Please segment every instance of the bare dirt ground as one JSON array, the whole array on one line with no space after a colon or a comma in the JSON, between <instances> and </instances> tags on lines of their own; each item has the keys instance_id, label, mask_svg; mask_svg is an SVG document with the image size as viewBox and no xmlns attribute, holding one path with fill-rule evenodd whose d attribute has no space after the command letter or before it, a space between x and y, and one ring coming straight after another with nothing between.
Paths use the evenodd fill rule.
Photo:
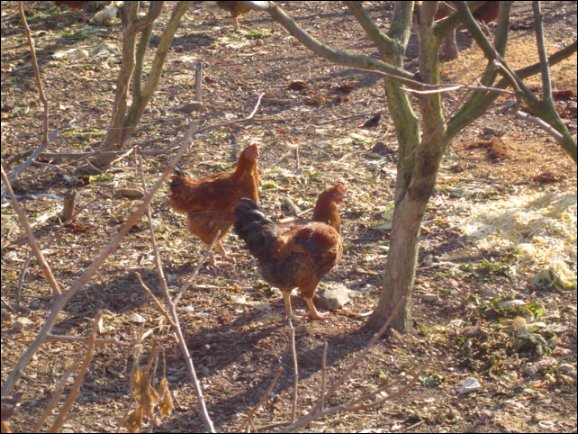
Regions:
<instances>
[{"instance_id":1,"label":"bare dirt ground","mask_svg":"<svg viewBox=\"0 0 578 434\"><path fill-rule=\"evenodd\" d=\"M337 404L386 384L396 385L416 366L423 372L404 394L375 408L331 416L308 425L306 432L470 432L576 432L576 167L551 138L533 126L501 113L502 99L455 140L448 152L425 220L414 300L412 334L381 340L329 404ZM212 123L248 115L262 91L268 99L259 113L273 121L218 130L197 139L180 166L197 176L231 167L239 151L252 142L261 143L262 205L274 219L285 216L281 203L288 196L303 209L310 208L318 192L338 179L347 183L348 199L342 207L345 253L341 263L324 280L321 286L342 283L352 290L352 302L328 322L306 322L297 328L297 348L300 372L298 416L318 401L323 343L328 342L328 378L332 381L368 342L372 334L363 328L364 321L346 314L370 311L375 306L388 247L389 232L380 230L392 205L396 151L395 133L385 110L378 128L365 129L358 127L386 104L377 75L336 66L311 54L263 14L252 13L242 20L244 33L234 33L227 12L194 7L186 15L172 45L159 88L134 138L148 148L167 148L189 120L173 109L194 99L194 58L204 61L204 97L216 107L203 115L203 122ZM292 361L282 299L259 278L254 263L233 235L224 244L235 256L236 264L224 264L216 277L203 270L180 304L181 323L201 380L209 410L218 431L236 432L244 428L245 416L259 400L279 365L285 369L273 394L256 416L257 427L289 419L293 389ZM79 175L80 161L42 159L18 178L17 189L38 238L59 282L65 289L80 275L118 230L136 202L122 195L122 189L141 186L134 160L129 157L101 175ZM61 131L50 152L90 151L96 149L110 120L121 47L119 27L87 27L78 11L55 12L46 1L26 4L51 107L51 127ZM86 288L66 306L53 333L85 336L98 309L105 311L103 335L129 341L141 327L154 333L146 342L144 360L154 339L165 349L169 385L175 400L175 413L159 422L158 431L203 431L185 366L161 316L134 277L137 271L155 291L157 283L147 225L143 218ZM26 267L29 249L12 207L2 207L2 378L3 382L42 324L50 308L49 290L35 259ZM2 2L2 158L12 169L41 142L42 115L26 42L18 17L16 2ZM116 432L134 403L128 392L131 354L121 348L100 346L64 430L68 432ZM51 341L43 346L25 371L17 389L25 394L12 423L14 431L28 431L51 397L61 374L84 352L84 345ZM187 233L185 218L168 210L165 186L153 204L153 219L170 288L180 288L202 257L206 248ZM303 27L329 45L370 54L375 50L340 2L281 2ZM508 59L515 68L537 61L529 2L515 2ZM549 53L576 39L576 2L544 2ZM472 83L486 64L465 33L460 31L461 59L443 65L444 82ZM576 55L553 68L554 90L570 92L556 104L576 135ZM521 238L510 244L504 241L519 215L512 201L523 196L530 207L546 201L568 218L550 227L559 214L528 217ZM574 277L569 290L531 283L553 258L564 264ZM81 211L74 226L61 227L58 222L64 192L75 187ZM489 218L486 213L501 209L502 232L483 239L476 224ZM147 183L154 182L170 155L162 154L144 159ZM391 15L391 2L364 2L384 28ZM446 112L450 115L465 97L459 93L443 95ZM524 316L531 334L521 339L511 321L517 316ZM458 390L470 376L481 383L480 391L461 395ZM485 139L483 133L488 128L504 133L499 143ZM300 80L310 85L306 91L289 90L290 83ZM410 46L408 68L415 69L415 44ZM14 307L19 287L21 311L6 308L4 301ZM527 81L537 92L542 88L538 76ZM295 294L293 305L302 310L305 304Z\"/></svg>"}]
</instances>

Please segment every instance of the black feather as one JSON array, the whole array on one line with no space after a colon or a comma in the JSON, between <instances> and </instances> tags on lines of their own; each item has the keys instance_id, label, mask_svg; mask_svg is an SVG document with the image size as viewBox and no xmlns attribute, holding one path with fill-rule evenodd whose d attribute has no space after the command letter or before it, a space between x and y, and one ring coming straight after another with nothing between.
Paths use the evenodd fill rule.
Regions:
<instances>
[{"instance_id":1,"label":"black feather","mask_svg":"<svg viewBox=\"0 0 578 434\"><path fill-rule=\"evenodd\" d=\"M278 229L274 222L266 217L258 205L250 199L245 198L240 200L235 210L235 218L234 231L239 237L245 241L246 246L251 253L259 260L267 258L270 253L270 248L278 236Z\"/></svg>"}]
</instances>

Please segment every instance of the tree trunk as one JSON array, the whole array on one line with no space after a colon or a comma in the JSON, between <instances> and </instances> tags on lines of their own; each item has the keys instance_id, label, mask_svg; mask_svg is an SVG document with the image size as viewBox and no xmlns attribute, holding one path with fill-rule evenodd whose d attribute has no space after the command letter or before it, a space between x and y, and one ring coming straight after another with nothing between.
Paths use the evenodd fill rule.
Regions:
<instances>
[{"instance_id":1,"label":"tree trunk","mask_svg":"<svg viewBox=\"0 0 578 434\"><path fill-rule=\"evenodd\" d=\"M427 202L421 203L404 200L395 209L393 222L391 243L382 284L382 292L380 296L378 305L369 319L367 325L372 329L378 329L394 314L393 309L401 298L407 297L390 327L400 331L409 331L411 327L410 305L416 268L421 220Z\"/></svg>"},{"instance_id":2,"label":"tree trunk","mask_svg":"<svg viewBox=\"0 0 578 434\"><path fill-rule=\"evenodd\" d=\"M391 241L378 305L368 320L368 326L372 329L379 329L391 316L395 315L391 326L402 333L410 330L411 326L410 307L416 271L421 223L430 197L434 188L441 160L447 144L445 137L445 127L439 94L421 95L419 101L423 119L423 136L419 140L419 127L413 121L413 111L400 115L405 104L399 104L399 87L396 83L386 82L386 88L388 103L396 128L399 144L399 158ZM420 72L425 83L439 83L439 64L438 57L440 38L435 36L426 23L422 22L420 32ZM433 19L434 9L429 5L424 7L423 20ZM404 301L398 312L392 311L402 298Z\"/></svg>"}]
</instances>

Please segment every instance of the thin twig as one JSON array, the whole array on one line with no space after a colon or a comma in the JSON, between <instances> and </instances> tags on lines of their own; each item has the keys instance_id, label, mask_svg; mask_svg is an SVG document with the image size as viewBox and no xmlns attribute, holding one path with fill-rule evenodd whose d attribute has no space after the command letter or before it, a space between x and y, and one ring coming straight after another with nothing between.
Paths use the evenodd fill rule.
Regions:
<instances>
[{"instance_id":1,"label":"thin twig","mask_svg":"<svg viewBox=\"0 0 578 434\"><path fill-rule=\"evenodd\" d=\"M541 71L543 90L543 101L552 106L553 106L552 91L552 86L550 74L550 66L548 62L548 57L546 52L543 22L543 16L541 8L541 1L533 1L532 5L534 16L534 25L536 36L536 40L540 63L541 65Z\"/></svg>"},{"instance_id":2,"label":"thin twig","mask_svg":"<svg viewBox=\"0 0 578 434\"><path fill-rule=\"evenodd\" d=\"M95 344L99 322L102 315L102 311L99 311L93 321L92 331L88 341L86 353L78 374L75 380L73 387L64 403L60 413L50 428L49 432L59 432L66 419L69 412L77 398L82 384L94 355L95 349Z\"/></svg>"},{"instance_id":3,"label":"thin twig","mask_svg":"<svg viewBox=\"0 0 578 434\"><path fill-rule=\"evenodd\" d=\"M407 433L415 432L415 428L419 427L420 426L426 422L423 420L421 420L417 422L404 429L403 432L409 432Z\"/></svg>"},{"instance_id":4,"label":"thin twig","mask_svg":"<svg viewBox=\"0 0 578 434\"><path fill-rule=\"evenodd\" d=\"M410 388L414 387L413 381L416 379L413 375L408 375L404 378L407 382L401 387L393 393L388 394L384 397L378 400L368 403L360 402L374 396L388 387L383 387L365 394L359 399L355 399L340 405L329 407L322 411L316 410L311 412L294 423L289 425L285 425L280 432L290 432L305 426L314 420L327 416L343 412L351 413L355 413L375 407L381 406L386 402L394 399L406 393ZM414 371L420 368L414 368Z\"/></svg>"},{"instance_id":5,"label":"thin twig","mask_svg":"<svg viewBox=\"0 0 578 434\"><path fill-rule=\"evenodd\" d=\"M177 306L185 291L190 287L196 278L202 266L208 258L212 252L221 235L221 230L218 230L214 237L205 254L201 261L197 265L193 271L192 275L190 277L181 288L178 293L174 298L172 302Z\"/></svg>"},{"instance_id":6,"label":"thin twig","mask_svg":"<svg viewBox=\"0 0 578 434\"><path fill-rule=\"evenodd\" d=\"M373 114L375 112L371 111L367 111L365 112L359 113L352 115L349 116L332 119L325 119L320 122L317 122L314 124L318 126L348 120L360 118L364 118L365 117Z\"/></svg>"},{"instance_id":7,"label":"thin twig","mask_svg":"<svg viewBox=\"0 0 578 434\"><path fill-rule=\"evenodd\" d=\"M202 61L198 58L195 64L195 88L196 100L198 101L202 101L203 99L202 91L203 73Z\"/></svg>"},{"instance_id":8,"label":"thin twig","mask_svg":"<svg viewBox=\"0 0 578 434\"><path fill-rule=\"evenodd\" d=\"M383 325L379 331L375 333L370 341L362 351L357 356L353 361L348 368L344 370L340 376L326 394L327 401L345 381L353 371L365 357L369 351L385 333L394 319L396 318L405 302L407 300L407 296L403 296L397 303L392 311L391 315Z\"/></svg>"},{"instance_id":9,"label":"thin twig","mask_svg":"<svg viewBox=\"0 0 578 434\"><path fill-rule=\"evenodd\" d=\"M57 135L57 131L53 132L49 137L48 131L49 115L48 103L44 89L42 78L30 29L28 25L24 11L23 1L18 2L20 18L26 34L31 56L31 61L34 70L36 83L41 101L43 105L43 142L40 144L26 161L8 175L8 179L13 182L19 174L23 172L48 146L51 141L54 140ZM3 184L1 188L2 195L4 194L6 186Z\"/></svg>"},{"instance_id":10,"label":"thin twig","mask_svg":"<svg viewBox=\"0 0 578 434\"><path fill-rule=\"evenodd\" d=\"M415 365L410 371L403 376L407 383L402 387L393 392L391 390L393 386L391 385L385 385L375 390L366 392L361 396L336 407L341 407L340 411L353 411L357 412L361 410L366 410L382 404L387 401L391 400L396 397L401 395L414 385L412 383L417 377L417 373L423 370L425 366L419 365ZM363 402L375 396L381 392L385 392L386 397L367 403Z\"/></svg>"},{"instance_id":11,"label":"thin twig","mask_svg":"<svg viewBox=\"0 0 578 434\"><path fill-rule=\"evenodd\" d=\"M33 231L26 213L22 207L18 202L4 168L4 164L2 162L1 169L1 176L5 186L11 198L11 203L19 218L20 223L24 228L28 236L28 241L37 261L43 272L52 290L52 296L55 297L61 294L62 292L59 285L54 276L51 269L42 252L39 244L33 234Z\"/></svg>"},{"instance_id":12,"label":"thin twig","mask_svg":"<svg viewBox=\"0 0 578 434\"><path fill-rule=\"evenodd\" d=\"M436 89L421 90L411 89L405 87L401 88L407 92L424 95L438 93L449 92L462 89L476 91L485 91L499 93L499 94L514 95L514 92L509 90L495 87L487 86L475 86L460 84L443 84L441 85L436 85Z\"/></svg>"},{"instance_id":13,"label":"thin twig","mask_svg":"<svg viewBox=\"0 0 578 434\"><path fill-rule=\"evenodd\" d=\"M361 55L356 55L346 52L334 49L318 41L306 32L290 17L285 12L281 7L273 2L271 2L266 6L261 6L258 10L266 10L274 20L284 27L287 31L312 51L324 58L344 66L349 66L357 69L376 73L390 79L404 84L411 89L422 91L429 91L446 92L461 88L469 88L474 89L477 87L470 87L466 85L436 85L423 83L414 79L410 73L405 70L369 56ZM500 90L496 88L483 88L483 90L494 92L504 93L504 89ZM379 39L387 38L387 36L382 34Z\"/></svg>"},{"instance_id":14,"label":"thin twig","mask_svg":"<svg viewBox=\"0 0 578 434\"><path fill-rule=\"evenodd\" d=\"M533 123L545 131L553 137L557 142L561 142L564 140L564 136L556 130L550 125L541 119L522 111L517 111L513 114L518 118Z\"/></svg>"},{"instance_id":15,"label":"thin twig","mask_svg":"<svg viewBox=\"0 0 578 434\"><path fill-rule=\"evenodd\" d=\"M321 387L319 405L319 410L324 410L325 406L325 393L326 389L327 371L327 359L328 347L328 343L325 339L324 345L322 361L322 372Z\"/></svg>"},{"instance_id":16,"label":"thin twig","mask_svg":"<svg viewBox=\"0 0 578 434\"><path fill-rule=\"evenodd\" d=\"M564 140L564 136L549 124L541 119L519 110L523 102L523 98L524 94L522 89L520 87L514 73L513 73L501 62L495 59L494 64L501 69L505 77L507 77L511 84L516 90L516 103L506 111L513 112L515 117L533 123L551 135L556 141L560 143Z\"/></svg>"},{"instance_id":17,"label":"thin twig","mask_svg":"<svg viewBox=\"0 0 578 434\"><path fill-rule=\"evenodd\" d=\"M23 163L15 169L10 172L8 177L12 183L25 169L33 163L35 159L39 157L45 150L48 146L50 142L44 142L39 145ZM4 193L5 188L3 184L2 193Z\"/></svg>"},{"instance_id":18,"label":"thin twig","mask_svg":"<svg viewBox=\"0 0 578 434\"><path fill-rule=\"evenodd\" d=\"M141 276L139 272L134 272L141 286L145 291L151 298L157 307L157 308L163 315L172 326L176 326L176 325L166 310L163 305L154 294L150 288L146 285Z\"/></svg>"},{"instance_id":19,"label":"thin twig","mask_svg":"<svg viewBox=\"0 0 578 434\"><path fill-rule=\"evenodd\" d=\"M296 347L295 338L295 330L290 317L288 317L289 332L290 340L290 348L292 356L293 364L294 376L293 374L294 385L292 406L291 419L291 423L295 422L297 409L298 393L299 374L298 369L298 363Z\"/></svg>"},{"instance_id":20,"label":"thin twig","mask_svg":"<svg viewBox=\"0 0 578 434\"><path fill-rule=\"evenodd\" d=\"M19 310L13 307L5 301L3 300L5 299L0 299L2 307L7 309L12 312L16 312Z\"/></svg>"},{"instance_id":21,"label":"thin twig","mask_svg":"<svg viewBox=\"0 0 578 434\"><path fill-rule=\"evenodd\" d=\"M369 351L385 333L388 329L391 323L397 316L401 308L404 304L408 296L404 296L398 301L393 310L391 315L383 325L379 331L375 333L367 345L356 357L344 371L325 395L325 400L329 400L340 386L347 380L353 371L366 356ZM331 407L321 410L315 405L311 411L304 416L288 425L284 426L283 432L291 431L307 425L312 421L321 417L343 411L351 408L351 402L348 407L341 405Z\"/></svg>"},{"instance_id":22,"label":"thin twig","mask_svg":"<svg viewBox=\"0 0 578 434\"><path fill-rule=\"evenodd\" d=\"M19 278L16 290L15 301L17 307L20 307L21 298L21 294L24 283L24 281L28 271L28 267L31 261L34 256L34 252L30 252L27 259L26 260L23 265Z\"/></svg>"},{"instance_id":23,"label":"thin twig","mask_svg":"<svg viewBox=\"0 0 578 434\"><path fill-rule=\"evenodd\" d=\"M284 370L283 367L279 367L276 372L271 382L265 391L259 402L250 410L247 416L247 421L246 425L245 432L250 432L250 428L255 432L255 427L253 421L255 415L260 408L269 397L274 387L278 381L281 375Z\"/></svg>"},{"instance_id":24,"label":"thin twig","mask_svg":"<svg viewBox=\"0 0 578 434\"><path fill-rule=\"evenodd\" d=\"M58 342L77 343L87 343L90 339L90 337L81 336L59 335L50 334L46 337L46 341ZM123 342L115 338L97 338L93 343L98 346L105 345L115 345L123 347L127 347L133 345L128 342Z\"/></svg>"},{"instance_id":25,"label":"thin twig","mask_svg":"<svg viewBox=\"0 0 578 434\"><path fill-rule=\"evenodd\" d=\"M521 106L523 102L523 91L520 86L519 81L515 75L501 60L495 59L492 64L497 68L502 71L503 76L508 80L509 80L510 84L515 90L516 103L511 109L513 112L517 111Z\"/></svg>"},{"instance_id":26,"label":"thin twig","mask_svg":"<svg viewBox=\"0 0 578 434\"><path fill-rule=\"evenodd\" d=\"M112 165L118 162L127 157L137 150L137 146L136 145L122 153L116 158L110 161L109 165Z\"/></svg>"},{"instance_id":27,"label":"thin twig","mask_svg":"<svg viewBox=\"0 0 578 434\"><path fill-rule=\"evenodd\" d=\"M56 387L48 404L45 409L39 417L30 432L35 432L39 433L44 425L47 418L51 415L53 410L58 404L62 396L64 390L68 383L68 380L71 376L73 372L77 370L82 362L82 360L78 358L65 372L61 377Z\"/></svg>"},{"instance_id":28,"label":"thin twig","mask_svg":"<svg viewBox=\"0 0 578 434\"><path fill-rule=\"evenodd\" d=\"M164 272L160 253L154 232L152 216L149 203L146 209L146 213L150 231L151 243L153 247L156 269L160 286L163 292L167 306L170 312L169 319L182 354L184 358L188 373L191 378L192 385L197 399L198 412L207 430L212 433L216 432L205 402L201 385L198 379L192 358L189 351L181 328L180 323L176 309L176 304L172 302L168 286ZM143 187L146 191L146 184L140 158L139 159L137 154L137 165ZM153 291L148 291L151 295Z\"/></svg>"},{"instance_id":29,"label":"thin twig","mask_svg":"<svg viewBox=\"0 0 578 434\"><path fill-rule=\"evenodd\" d=\"M386 402L394 399L406 393L410 388L414 387L413 381L416 379L416 372L424 368L415 366L410 372L404 376L405 384L394 392L390 392L393 386L383 386L375 390L370 391L357 398L352 399L344 403L312 412L299 420L293 424L287 425L287 423L277 423L258 428L258 432L269 432L273 429L281 427L284 428L279 432L290 432L307 425L307 424L316 419L343 412L351 413L355 413L375 407L381 406ZM362 402L375 396L386 390L386 396L377 400L368 403Z\"/></svg>"},{"instance_id":30,"label":"thin twig","mask_svg":"<svg viewBox=\"0 0 578 434\"><path fill-rule=\"evenodd\" d=\"M49 142L48 132L49 116L48 102L46 96L39 66L30 27L28 25L24 11L23 1L19 1L19 8L20 18L25 31L30 51L32 64L34 69L36 82L39 93L39 96L42 102L44 108L43 125L43 144L44 142L47 146Z\"/></svg>"},{"instance_id":31,"label":"thin twig","mask_svg":"<svg viewBox=\"0 0 578 434\"><path fill-rule=\"evenodd\" d=\"M298 171L299 172L301 167L300 160L300 150L299 145L298 143L295 149L296 161L296 171Z\"/></svg>"}]
</instances>

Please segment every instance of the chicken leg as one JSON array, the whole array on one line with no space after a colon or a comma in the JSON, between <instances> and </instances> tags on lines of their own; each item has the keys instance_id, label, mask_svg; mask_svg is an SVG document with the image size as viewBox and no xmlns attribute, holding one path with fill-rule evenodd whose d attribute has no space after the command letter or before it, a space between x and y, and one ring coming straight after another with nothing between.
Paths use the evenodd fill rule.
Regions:
<instances>
[{"instance_id":1,"label":"chicken leg","mask_svg":"<svg viewBox=\"0 0 578 434\"><path fill-rule=\"evenodd\" d=\"M307 297L303 297L303 298L307 305L309 309L309 312L304 316L308 316L313 319L322 320L327 320L331 319L330 315L329 313L323 314L319 313L316 308L313 302L313 298L312 297L308 298Z\"/></svg>"},{"instance_id":2,"label":"chicken leg","mask_svg":"<svg viewBox=\"0 0 578 434\"><path fill-rule=\"evenodd\" d=\"M322 314L318 312L313 302L312 298L303 297L308 307L309 311L307 314L300 316L293 313L290 299L291 295L291 291L282 291L285 307L287 317L298 321L302 320L306 317L309 317L314 320L326 320L331 319L330 314Z\"/></svg>"}]
</instances>

